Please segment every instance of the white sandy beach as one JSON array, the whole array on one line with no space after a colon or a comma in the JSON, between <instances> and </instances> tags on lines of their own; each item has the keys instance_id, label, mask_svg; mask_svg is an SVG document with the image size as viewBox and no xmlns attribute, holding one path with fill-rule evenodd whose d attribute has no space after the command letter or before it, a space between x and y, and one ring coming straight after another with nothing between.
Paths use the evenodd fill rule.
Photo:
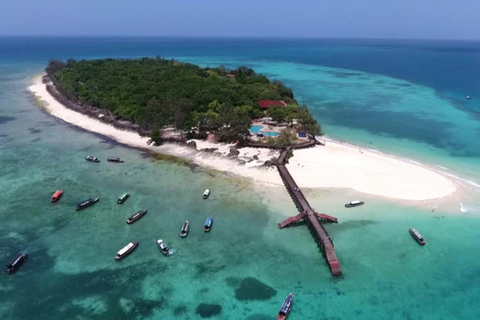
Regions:
<instances>
[{"instance_id":1,"label":"white sandy beach","mask_svg":"<svg viewBox=\"0 0 480 320\"><path fill-rule=\"evenodd\" d=\"M294 155L287 167L301 188L350 188L361 192L395 199L410 200L424 200L440 198L455 192L457 188L453 181L433 168L423 166L382 154L334 141L328 140L326 146L294 151ZM283 185L276 168L268 168L260 167L265 161L277 156L279 152L266 149L245 148L239 149L238 159L231 159L226 157L230 150L231 145L225 144L217 144L196 140L197 149L218 148L214 153L207 153L174 144L167 144L160 146L147 146L147 139L134 132L120 130L114 127L67 108L54 99L48 92L39 76L29 88L38 99L43 101L42 105L48 113L67 122L89 131L97 133L115 140L121 143L135 147L148 149L156 152L165 153L189 159L202 166L250 178L257 182L278 185ZM258 159L252 159L256 155Z\"/></svg>"}]
</instances>

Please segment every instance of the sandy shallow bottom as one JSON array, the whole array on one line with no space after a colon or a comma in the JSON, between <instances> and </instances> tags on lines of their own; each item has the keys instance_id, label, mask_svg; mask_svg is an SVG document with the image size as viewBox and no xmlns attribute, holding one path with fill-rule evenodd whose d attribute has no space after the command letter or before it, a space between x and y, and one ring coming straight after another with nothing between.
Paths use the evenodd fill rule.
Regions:
<instances>
[{"instance_id":1,"label":"sandy shallow bottom","mask_svg":"<svg viewBox=\"0 0 480 320\"><path fill-rule=\"evenodd\" d=\"M401 200L425 200L443 198L456 192L457 185L438 170L410 162L377 152L330 140L327 140L326 146L295 151L288 166L289 170L301 188L350 188L363 193ZM263 149L243 148L236 159L227 158L231 145L210 143L196 140L197 150L174 144L167 144L160 146L147 146L147 137L142 137L135 132L123 131L64 107L47 92L46 85L42 83L41 77L37 77L29 88L40 102L47 112L56 117L86 130L100 134L127 145L186 158L202 166L253 179L257 183L281 185L281 180L275 168L260 167L265 161L277 156L279 152ZM218 148L213 153L200 152L206 148Z\"/></svg>"}]
</instances>

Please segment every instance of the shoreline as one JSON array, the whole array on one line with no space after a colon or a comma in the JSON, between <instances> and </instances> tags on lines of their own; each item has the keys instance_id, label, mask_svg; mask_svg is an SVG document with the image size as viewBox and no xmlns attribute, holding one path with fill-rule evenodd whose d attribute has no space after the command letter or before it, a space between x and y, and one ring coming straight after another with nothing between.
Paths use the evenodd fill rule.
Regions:
<instances>
[{"instance_id":1,"label":"shoreline","mask_svg":"<svg viewBox=\"0 0 480 320\"><path fill-rule=\"evenodd\" d=\"M385 154L380 151L374 151L351 144L326 138L327 145L294 151L294 155L287 166L301 188L345 188L372 195L398 200L422 201L443 198L456 193L458 189L456 184L440 171L428 166ZM43 83L43 75L35 78L33 83L29 88L46 112L55 117L90 132L104 136L121 144L153 152L187 159L200 166L252 179L254 182L284 187L276 167L263 167L264 163L279 155L279 151L275 150L246 147L238 149L238 155L232 155L230 151L233 144L213 143L195 139L196 148L173 143L166 143L160 146L147 145L149 138L132 131L122 130L104 122L68 108L55 99L47 90L47 84Z\"/></svg>"}]
</instances>

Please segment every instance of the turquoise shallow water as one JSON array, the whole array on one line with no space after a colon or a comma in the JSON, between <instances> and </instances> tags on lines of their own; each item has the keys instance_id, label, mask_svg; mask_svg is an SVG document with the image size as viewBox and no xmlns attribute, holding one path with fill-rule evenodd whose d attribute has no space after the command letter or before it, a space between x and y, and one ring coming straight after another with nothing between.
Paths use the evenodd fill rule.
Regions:
<instances>
[{"instance_id":1,"label":"turquoise shallow water","mask_svg":"<svg viewBox=\"0 0 480 320\"><path fill-rule=\"evenodd\" d=\"M30 255L24 266L13 276L2 275L0 282L0 315L2 319L205 319L273 319L287 293L295 292L295 303L290 319L477 319L480 307L476 300L480 293L479 190L474 188L465 213L438 210L431 212L420 206L409 206L346 190L305 190L312 207L340 218L340 224L325 226L333 238L345 277L334 280L304 225L280 231L275 224L296 211L283 188L267 187L260 191L248 181L219 173L158 160L138 150L127 148L70 126L45 114L26 90L33 75L39 73L49 57L134 56L164 54L204 64L249 65L293 87L299 100L309 104L329 135L414 159L447 167L449 172L475 183L479 183L478 154L478 119L458 90L459 85L443 80L438 86L420 70L417 78L385 64L384 75L365 63L351 71L340 58L335 67L329 58L323 66L313 58L334 51L362 61L364 47L370 46L373 55L384 49L371 45L353 46L298 44L303 50L283 50L284 45L273 41L267 55L265 45L256 42L230 43L221 46L191 41L160 41L154 47L151 42L83 40L82 46L66 38L42 42L13 40L0 46L0 192L2 196L0 234L0 260L7 264L17 252L27 249ZM115 253L127 243L140 240L139 248L120 263L113 260ZM101 197L99 204L76 213L74 205L88 197ZM160 254L155 243L156 238L163 238L176 252L168 258ZM150 210L146 216L133 225L126 225L125 218L142 207ZM428 239L425 247L418 246L408 233L408 227L415 227ZM192 222L189 238L181 239L178 234L181 224L186 218ZM353 209L344 209L343 204L355 198L362 198L368 205ZM49 202L51 194L58 188L64 188L64 196L56 206ZM203 233L203 223L210 214L215 220L211 234ZM132 195L122 207L116 204L117 197L127 190ZM444 51L430 50L431 61L444 60ZM114 155L125 160L124 164L106 163L105 158ZM90 154L103 159L99 164L85 162L84 157ZM213 191L207 202L200 198L206 186ZM405 55L397 64L403 65L413 49L401 48ZM472 53L461 54L458 59L468 60ZM470 73L471 83L479 76ZM445 65L446 70L457 70L450 65Z\"/></svg>"}]
</instances>

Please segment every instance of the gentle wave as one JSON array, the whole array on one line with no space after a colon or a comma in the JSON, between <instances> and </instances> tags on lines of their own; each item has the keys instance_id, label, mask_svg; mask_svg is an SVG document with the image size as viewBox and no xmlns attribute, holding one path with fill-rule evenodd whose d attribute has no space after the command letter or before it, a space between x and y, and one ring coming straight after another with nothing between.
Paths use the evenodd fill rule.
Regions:
<instances>
[{"instance_id":1,"label":"gentle wave","mask_svg":"<svg viewBox=\"0 0 480 320\"><path fill-rule=\"evenodd\" d=\"M453 174L447 173L445 172L441 172L444 174L450 177L454 178L458 180L469 184L478 188L480 188L480 184L479 184L474 181L461 178Z\"/></svg>"}]
</instances>

